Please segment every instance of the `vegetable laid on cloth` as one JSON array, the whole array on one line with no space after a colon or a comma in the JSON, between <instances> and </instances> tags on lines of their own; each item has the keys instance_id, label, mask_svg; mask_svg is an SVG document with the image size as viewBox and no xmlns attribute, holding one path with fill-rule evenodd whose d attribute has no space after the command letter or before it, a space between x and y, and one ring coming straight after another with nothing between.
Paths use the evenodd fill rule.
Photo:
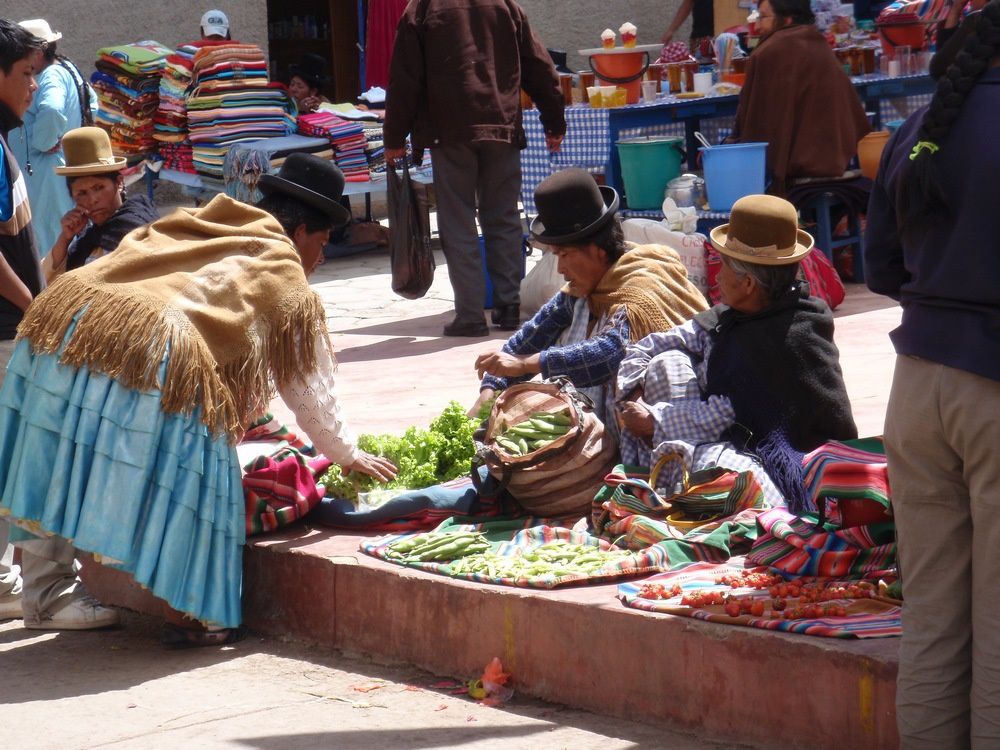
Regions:
<instances>
[{"instance_id":1,"label":"vegetable laid on cloth","mask_svg":"<svg viewBox=\"0 0 1000 750\"><path fill-rule=\"evenodd\" d=\"M482 533L467 531L465 532L431 532L402 539L389 545L389 556L401 562L449 561L490 550L490 544Z\"/></svg>"},{"instance_id":2,"label":"vegetable laid on cloth","mask_svg":"<svg viewBox=\"0 0 1000 750\"><path fill-rule=\"evenodd\" d=\"M479 422L468 418L462 405L454 401L432 422L427 430L411 427L401 436L389 434L375 435L362 434L357 441L359 449L388 459L399 468L395 479L383 485L371 477L354 472L345 476L339 466L332 466L320 480L326 488L326 495L356 501L359 493L381 488L421 489L460 477L468 475L475 450L473 434Z\"/></svg>"},{"instance_id":3,"label":"vegetable laid on cloth","mask_svg":"<svg viewBox=\"0 0 1000 750\"><path fill-rule=\"evenodd\" d=\"M530 549L519 555L502 555L490 552L463 556L448 564L448 572L453 575L461 573L481 573L493 577L516 578L548 575L559 576L571 574L590 574L631 556L631 552L627 550L602 550L595 546L570 543L564 540L557 540Z\"/></svg>"}]
</instances>

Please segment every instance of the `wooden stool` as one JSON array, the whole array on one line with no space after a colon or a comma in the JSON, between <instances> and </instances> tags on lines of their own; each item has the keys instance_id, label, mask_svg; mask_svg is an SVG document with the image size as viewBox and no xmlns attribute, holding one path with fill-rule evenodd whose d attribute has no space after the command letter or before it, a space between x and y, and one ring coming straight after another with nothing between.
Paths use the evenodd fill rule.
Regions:
<instances>
[{"instance_id":1,"label":"wooden stool","mask_svg":"<svg viewBox=\"0 0 1000 750\"><path fill-rule=\"evenodd\" d=\"M797 204L803 220L810 219L815 222L814 234L816 245L828 257L835 268L834 249L852 245L856 248L853 255L853 281L860 283L864 281L863 262L864 240L859 213L831 192L821 192ZM834 235L835 226L832 212L839 207L847 213L847 234Z\"/></svg>"}]
</instances>

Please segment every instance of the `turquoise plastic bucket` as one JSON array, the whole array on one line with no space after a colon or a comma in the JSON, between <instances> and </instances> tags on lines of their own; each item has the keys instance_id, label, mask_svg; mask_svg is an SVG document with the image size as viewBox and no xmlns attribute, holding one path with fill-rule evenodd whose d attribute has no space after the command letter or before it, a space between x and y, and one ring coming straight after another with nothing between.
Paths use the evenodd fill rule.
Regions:
<instances>
[{"instance_id":1,"label":"turquoise plastic bucket","mask_svg":"<svg viewBox=\"0 0 1000 750\"><path fill-rule=\"evenodd\" d=\"M677 137L643 137L618 141L617 145L625 194L626 205L633 209L660 209L663 203L665 191L668 181L680 175L680 166L685 157L682 145L684 139Z\"/></svg>"},{"instance_id":2,"label":"turquoise plastic bucket","mask_svg":"<svg viewBox=\"0 0 1000 750\"><path fill-rule=\"evenodd\" d=\"M729 211L737 200L748 195L764 193L766 187L765 176L767 143L758 143L752 142L713 146L712 148L700 148L710 209L714 211Z\"/></svg>"}]
</instances>

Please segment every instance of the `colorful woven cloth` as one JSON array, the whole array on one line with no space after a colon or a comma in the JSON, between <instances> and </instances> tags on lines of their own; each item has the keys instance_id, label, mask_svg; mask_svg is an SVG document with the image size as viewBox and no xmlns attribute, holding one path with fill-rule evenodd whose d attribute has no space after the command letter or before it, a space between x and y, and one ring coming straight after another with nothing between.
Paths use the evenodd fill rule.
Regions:
<instances>
[{"instance_id":1,"label":"colorful woven cloth","mask_svg":"<svg viewBox=\"0 0 1000 750\"><path fill-rule=\"evenodd\" d=\"M286 445L309 457L315 457L317 453L311 443L301 437L296 433L288 429L286 425L275 418L272 413L268 412L256 419L246 430L241 442L271 441L282 442Z\"/></svg>"},{"instance_id":2,"label":"colorful woven cloth","mask_svg":"<svg viewBox=\"0 0 1000 750\"><path fill-rule=\"evenodd\" d=\"M334 497L325 498L311 516L311 521L332 527L360 531L400 533L408 531L434 529L447 519L458 518L478 522L499 517L511 517L514 505L508 494L502 491L479 495L468 476L423 489L403 491L390 499L373 507ZM497 484L482 468L483 480L487 488Z\"/></svg>"},{"instance_id":3,"label":"colorful woven cloth","mask_svg":"<svg viewBox=\"0 0 1000 750\"><path fill-rule=\"evenodd\" d=\"M547 574L533 577L511 578L473 573L451 574L447 563L431 562L401 562L385 555L389 544L412 535L404 534L363 541L360 547L362 551L388 561L460 579L511 586L548 589L575 584L599 584L630 577L645 575L665 569L666 556L657 548L631 555L588 575L569 573L562 575ZM570 543L608 550L613 549L610 543L584 532L553 525L551 521L534 517L526 517L520 519L492 521L476 524L461 524L452 519L441 524L435 531L479 531L491 542L494 552L503 556L516 556L531 548L561 539Z\"/></svg>"},{"instance_id":4,"label":"colorful woven cloth","mask_svg":"<svg viewBox=\"0 0 1000 750\"><path fill-rule=\"evenodd\" d=\"M96 124L108 131L115 153L125 155L148 153L155 150L154 121L158 109L160 78L166 59L173 51L153 40L104 48L99 51L91 81L100 101Z\"/></svg>"},{"instance_id":5,"label":"colorful woven cloth","mask_svg":"<svg viewBox=\"0 0 1000 750\"><path fill-rule=\"evenodd\" d=\"M562 526L561 522L530 517L462 525L461 519L452 519L440 525L437 530L476 530L482 532L493 543L494 551L504 555L518 555L525 549L559 539L604 549L633 549L632 554L614 565L596 571L587 576L572 574L558 577L542 576L531 578L516 578L490 577L479 574L452 574L445 563L407 563L412 567L453 577L503 585L537 588L547 588L575 584L595 584L682 567L696 561L726 561L732 553L747 549L756 532L755 511L748 511L740 515L711 524L691 532L684 539L670 539L638 549L631 546L636 540L636 536L613 545L608 540ZM385 549L391 543L409 535L395 535L361 543L361 551L386 560Z\"/></svg>"},{"instance_id":6,"label":"colorful woven cloth","mask_svg":"<svg viewBox=\"0 0 1000 750\"><path fill-rule=\"evenodd\" d=\"M877 578L890 573L896 564L895 525L890 522L840 529L834 523L826 522L817 530L818 516L812 513L797 517L782 509L773 509L762 514L758 519L760 533L747 556L748 561L758 565L765 565L790 574L837 578Z\"/></svg>"},{"instance_id":7,"label":"colorful woven cloth","mask_svg":"<svg viewBox=\"0 0 1000 750\"><path fill-rule=\"evenodd\" d=\"M242 482L245 500L247 536L269 532L300 519L317 505L324 496L324 487L317 484L319 477L331 466L331 462L323 456L311 457L291 446L282 444L273 454L260 456L244 465Z\"/></svg>"},{"instance_id":8,"label":"colorful woven cloth","mask_svg":"<svg viewBox=\"0 0 1000 750\"><path fill-rule=\"evenodd\" d=\"M711 508L701 529L710 524L715 529L722 520L731 520L743 511L763 508L764 494L760 484L751 471L741 472L730 471L693 474L686 490L671 498L661 498L647 482L649 471L645 468L619 465L605 479L605 487L597 493L592 508L592 519L596 534L615 540L624 535L628 540L628 547L635 550L637 542L645 546L668 539L681 539L688 533L668 524L667 517L680 509ZM751 513L745 520L753 519Z\"/></svg>"},{"instance_id":9,"label":"colorful woven cloth","mask_svg":"<svg viewBox=\"0 0 1000 750\"><path fill-rule=\"evenodd\" d=\"M754 568L741 558L734 558L726 564L696 563L678 571L653 576L643 581L621 584L618 588L618 596L626 607L647 611L684 616L712 622L786 632L837 638L869 638L899 636L902 632L901 609L898 602L882 598L832 601L827 603L843 605L847 615L808 619L786 620L742 615L735 618L725 614L721 605L694 608L680 605L681 596L664 599L645 599L639 596L642 585L654 583L665 586L668 590L678 584L685 590L721 591L738 596L750 595L765 601L771 597L768 591L745 588L732 589L729 585L716 583L717 578L725 574L741 573L748 568L763 571L767 568ZM850 583L839 579L837 583Z\"/></svg>"},{"instance_id":10,"label":"colorful woven cloth","mask_svg":"<svg viewBox=\"0 0 1000 750\"><path fill-rule=\"evenodd\" d=\"M889 507L891 493L889 485L884 444L881 438L870 438L843 442L829 441L804 457L804 476L808 495L818 509L824 500L838 501L843 500L869 500L885 508Z\"/></svg>"}]
</instances>

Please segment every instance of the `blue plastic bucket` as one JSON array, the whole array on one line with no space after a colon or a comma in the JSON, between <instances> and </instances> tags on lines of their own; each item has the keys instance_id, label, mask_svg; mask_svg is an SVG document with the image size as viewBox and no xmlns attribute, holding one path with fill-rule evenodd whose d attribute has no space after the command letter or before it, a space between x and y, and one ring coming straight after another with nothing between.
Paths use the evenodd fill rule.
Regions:
<instances>
[{"instance_id":1,"label":"blue plastic bucket","mask_svg":"<svg viewBox=\"0 0 1000 750\"><path fill-rule=\"evenodd\" d=\"M717 145L710 148L700 148L710 209L714 211L729 211L737 200L748 195L765 193L766 185L765 176L767 142Z\"/></svg>"},{"instance_id":2,"label":"blue plastic bucket","mask_svg":"<svg viewBox=\"0 0 1000 750\"><path fill-rule=\"evenodd\" d=\"M680 166L685 157L682 145L684 139L677 137L645 137L618 141L617 145L625 194L625 201L628 207L634 209L660 209L663 203L665 191L668 181L680 175Z\"/></svg>"}]
</instances>

